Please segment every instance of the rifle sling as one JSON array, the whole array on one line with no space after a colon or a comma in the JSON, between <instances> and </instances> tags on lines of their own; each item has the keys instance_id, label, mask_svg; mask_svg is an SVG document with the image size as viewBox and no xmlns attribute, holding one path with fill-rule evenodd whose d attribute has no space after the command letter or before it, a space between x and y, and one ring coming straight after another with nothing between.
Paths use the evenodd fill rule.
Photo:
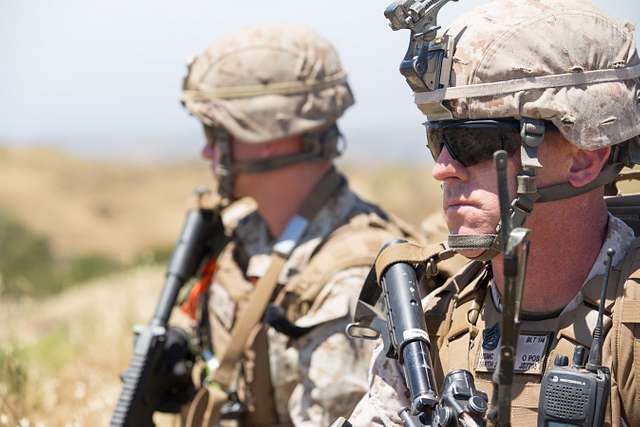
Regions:
<instances>
[{"instance_id":1,"label":"rifle sling","mask_svg":"<svg viewBox=\"0 0 640 427\"><path fill-rule=\"evenodd\" d=\"M323 177L309 194L303 203L298 214L292 218L274 246L270 265L266 272L257 282L255 288L231 333L228 345L220 358L220 364L214 373L212 380L225 389L229 388L235 377L236 365L243 355L252 332L259 323L276 288L280 274L291 253L298 244L308 225L317 213L344 182L344 178L332 167Z\"/></svg>"}]
</instances>

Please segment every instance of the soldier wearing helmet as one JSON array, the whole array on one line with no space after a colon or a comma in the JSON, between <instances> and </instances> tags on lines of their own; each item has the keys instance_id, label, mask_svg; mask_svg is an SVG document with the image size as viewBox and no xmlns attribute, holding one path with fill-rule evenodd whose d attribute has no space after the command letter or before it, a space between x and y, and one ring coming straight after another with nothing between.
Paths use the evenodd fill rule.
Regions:
<instances>
[{"instance_id":1,"label":"soldier wearing helmet","mask_svg":"<svg viewBox=\"0 0 640 427\"><path fill-rule=\"evenodd\" d=\"M255 199L257 209L232 220L231 241L212 264L216 266L202 280L210 280L208 318L198 321L209 328L219 367L209 361L198 395L184 408L184 422L188 425L211 425L221 418L238 420L241 425L327 425L339 415L348 415L365 391L370 345L350 342L344 331L350 315L350 307L380 245L391 239L410 237L411 231L377 207L360 199L331 163L340 153L338 118L355 102L335 49L325 40L307 28L285 25L262 25L231 34L218 41L191 62L181 95L185 108L202 122L207 141L201 155L211 162L222 201L232 213L237 199L248 197ZM245 320L253 314L254 321Z\"/></svg>"},{"instance_id":2,"label":"soldier wearing helmet","mask_svg":"<svg viewBox=\"0 0 640 427\"><path fill-rule=\"evenodd\" d=\"M429 41L428 55L406 56L401 69L415 93L415 101L426 116L428 146L435 161L432 176L442 183L444 209L450 234L447 245L472 260L464 269L423 301L436 382L441 385L444 375L459 368L470 371L478 388L490 395L500 336L500 319L504 292L503 259L496 237L500 218L495 169L491 160L496 149L508 151L508 178L512 200L510 215L512 224L530 229L530 251L524 285L518 352L515 359L510 422L515 426L537 425L542 374L553 366L557 356L571 356L577 346L590 347L605 270L606 250L615 249L605 306L603 364L611 370L611 385L604 419L607 426L640 425L640 369L638 304L640 288L635 278L640 270L640 245L631 226L609 212L605 195L615 194L614 181L624 167L637 164L640 132L640 64L631 25L622 26L585 0L495 0L457 19L448 30ZM376 352L369 392L355 409L349 421L355 426L402 424L397 411L408 405L408 389L399 364ZM403 1L394 3L386 13L396 30L412 23L411 18L398 20L397 7ZM445 0L427 5L440 8ZM435 17L426 24L435 27Z\"/></svg>"}]
</instances>

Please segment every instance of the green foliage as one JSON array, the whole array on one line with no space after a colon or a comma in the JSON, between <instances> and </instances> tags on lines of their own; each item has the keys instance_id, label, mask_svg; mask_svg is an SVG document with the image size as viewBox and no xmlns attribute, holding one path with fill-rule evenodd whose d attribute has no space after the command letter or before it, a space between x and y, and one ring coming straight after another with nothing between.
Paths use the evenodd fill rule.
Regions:
<instances>
[{"instance_id":1,"label":"green foliage","mask_svg":"<svg viewBox=\"0 0 640 427\"><path fill-rule=\"evenodd\" d=\"M28 377L27 376L27 368L25 364L25 358L22 350L12 346L0 347L0 395L6 395L16 399L20 399L25 395Z\"/></svg>"},{"instance_id":2,"label":"green foliage","mask_svg":"<svg viewBox=\"0 0 640 427\"><path fill-rule=\"evenodd\" d=\"M142 265L163 264L167 262L172 250L172 246L160 246L147 249L134 257L131 262L125 263L103 254L85 254L66 260L60 260L55 257L47 238L28 229L17 219L0 210L0 296L4 295L13 297L25 295L39 297L55 294L67 288L92 279L126 269Z\"/></svg>"},{"instance_id":3,"label":"green foliage","mask_svg":"<svg viewBox=\"0 0 640 427\"><path fill-rule=\"evenodd\" d=\"M22 351L24 358L32 365L36 364L47 372L54 373L71 361L72 361L76 350L76 346L73 340L71 340L67 325L57 325L33 343L23 348Z\"/></svg>"},{"instance_id":4,"label":"green foliage","mask_svg":"<svg viewBox=\"0 0 640 427\"><path fill-rule=\"evenodd\" d=\"M122 269L124 265L110 257L100 254L89 254L80 256L69 261L60 275L63 282L71 285L87 281L93 278L106 275Z\"/></svg>"},{"instance_id":5,"label":"green foliage","mask_svg":"<svg viewBox=\"0 0 640 427\"><path fill-rule=\"evenodd\" d=\"M165 264L168 262L173 250L173 246L169 245L164 245L162 246L152 247L141 252L134 257L132 263L133 266L144 265Z\"/></svg>"},{"instance_id":6,"label":"green foliage","mask_svg":"<svg viewBox=\"0 0 640 427\"><path fill-rule=\"evenodd\" d=\"M59 290L61 284L54 275L55 265L51 249L48 240L44 236L31 232L18 221L0 210L0 276L2 280L2 293L13 295L43 293L51 293Z\"/></svg>"}]
</instances>

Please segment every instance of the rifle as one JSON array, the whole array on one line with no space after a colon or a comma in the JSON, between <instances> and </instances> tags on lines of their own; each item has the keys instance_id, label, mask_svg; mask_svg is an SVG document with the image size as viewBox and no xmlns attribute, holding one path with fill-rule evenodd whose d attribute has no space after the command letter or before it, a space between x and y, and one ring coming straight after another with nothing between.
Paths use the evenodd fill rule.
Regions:
<instances>
[{"instance_id":1,"label":"rifle","mask_svg":"<svg viewBox=\"0 0 640 427\"><path fill-rule=\"evenodd\" d=\"M188 337L180 330L168 327L168 322L180 290L184 284L197 273L203 261L209 257L218 255L229 239L225 236L219 208L212 209L200 207L189 211L167 267L164 286L151 321L146 325L139 325L134 328L134 351L127 370L122 376L123 386L110 423L111 427L138 426L153 426L153 413L157 411L176 413L180 411L180 405L192 399L195 394L195 389L191 377L193 356L188 349Z\"/></svg>"},{"instance_id":2,"label":"rifle","mask_svg":"<svg viewBox=\"0 0 640 427\"><path fill-rule=\"evenodd\" d=\"M494 374L494 386L490 410L487 416L487 395L476 389L472 374L465 370L456 370L448 373L444 379L439 397L435 390L430 354L431 347L422 309L418 276L430 277L437 273L437 263L451 256L451 250L438 251L434 248L422 248L400 241L390 242L382 248L362 290L353 323L347 327L347 333L354 338L375 339L381 335L385 346L383 351L387 357L397 359L402 366L410 395L410 407L402 408L399 414L406 427L432 426L483 426L488 422L503 426L510 425L511 389L520 311L529 245L528 236L529 230L522 228L511 228L509 199L507 179L507 152L499 151L494 156L497 175L501 214L500 240L504 254L504 272L505 294L503 304L501 351L498 366ZM475 262L468 267L471 273L478 272L483 264ZM383 302L383 311L378 310L377 303L381 298Z\"/></svg>"},{"instance_id":3,"label":"rifle","mask_svg":"<svg viewBox=\"0 0 640 427\"><path fill-rule=\"evenodd\" d=\"M382 272L379 278L387 321L387 331L381 331L387 352L387 357L395 358L403 366L406 382L410 392L410 407L402 408L398 413L406 427L433 426L457 426L475 427L484 425L483 419L487 408L487 395L476 389L471 373L465 370L454 370L445 377L440 398L438 398L430 355L431 345L427 331L421 301L419 282L415 267L407 262L399 261L390 264ZM403 241L396 241L384 246L383 250Z\"/></svg>"}]
</instances>

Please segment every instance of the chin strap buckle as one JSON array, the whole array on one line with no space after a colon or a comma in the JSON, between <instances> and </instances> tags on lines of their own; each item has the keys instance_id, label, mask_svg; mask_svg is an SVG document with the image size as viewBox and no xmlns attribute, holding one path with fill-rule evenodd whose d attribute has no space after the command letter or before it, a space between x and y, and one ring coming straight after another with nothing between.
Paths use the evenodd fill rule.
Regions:
<instances>
[{"instance_id":1,"label":"chin strap buckle","mask_svg":"<svg viewBox=\"0 0 640 427\"><path fill-rule=\"evenodd\" d=\"M544 140L545 128L545 122L542 120L534 119L523 117L521 120L521 129L520 134L523 142L521 150L521 161L523 168L525 171L536 168L541 168L542 166L538 159L538 148Z\"/></svg>"}]
</instances>

